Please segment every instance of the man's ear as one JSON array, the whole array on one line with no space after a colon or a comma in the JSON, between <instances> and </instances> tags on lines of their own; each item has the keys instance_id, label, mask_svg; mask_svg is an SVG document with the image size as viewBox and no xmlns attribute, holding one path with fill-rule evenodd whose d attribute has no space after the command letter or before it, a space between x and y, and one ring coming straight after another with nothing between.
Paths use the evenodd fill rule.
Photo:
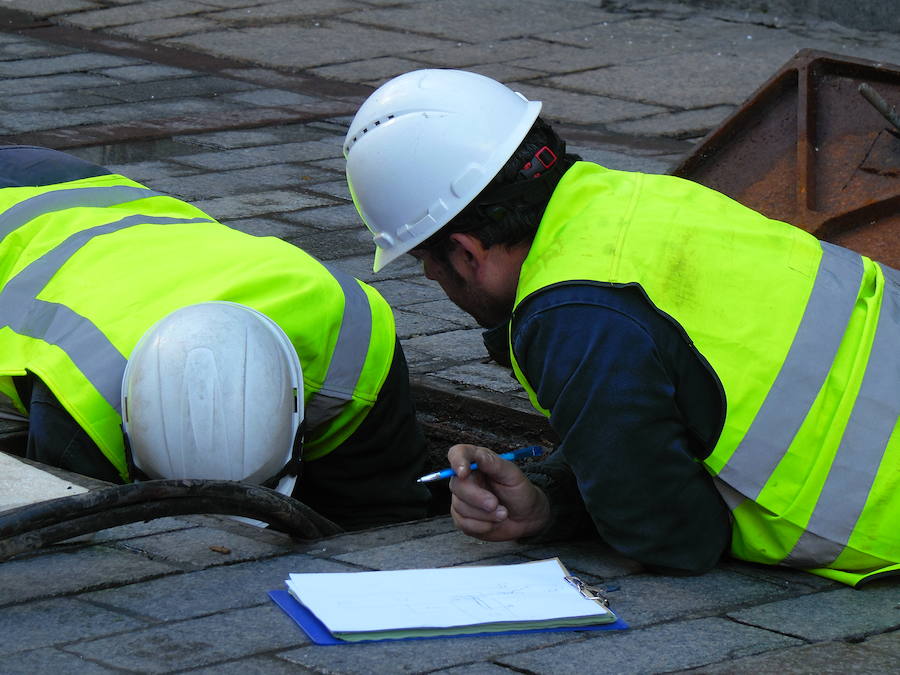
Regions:
<instances>
[{"instance_id":1,"label":"man's ear","mask_svg":"<svg viewBox=\"0 0 900 675\"><path fill-rule=\"evenodd\" d=\"M459 273L466 279L470 279L482 272L488 255L488 250L478 238L470 234L464 233L453 233L449 239L455 244L450 254L450 258Z\"/></svg>"}]
</instances>

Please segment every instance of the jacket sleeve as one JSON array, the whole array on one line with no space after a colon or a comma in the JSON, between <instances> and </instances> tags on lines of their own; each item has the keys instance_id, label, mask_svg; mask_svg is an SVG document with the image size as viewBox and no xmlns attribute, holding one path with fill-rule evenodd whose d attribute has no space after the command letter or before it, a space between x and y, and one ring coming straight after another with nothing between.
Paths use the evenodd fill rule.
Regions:
<instances>
[{"instance_id":1,"label":"jacket sleeve","mask_svg":"<svg viewBox=\"0 0 900 675\"><path fill-rule=\"evenodd\" d=\"M549 495L554 521L550 527L570 532L579 522L572 512L586 513L601 536L617 551L655 570L671 573L700 573L715 565L730 542L730 523L727 509L697 456L706 456L691 433L674 395L679 379L654 336L668 327L647 325L645 314L630 315L627 311L595 300L589 291L576 300L535 302L514 321L513 346L517 361L536 392L540 404L551 411L551 424L562 441L545 469L532 470L533 480Z\"/></svg>"}]
</instances>

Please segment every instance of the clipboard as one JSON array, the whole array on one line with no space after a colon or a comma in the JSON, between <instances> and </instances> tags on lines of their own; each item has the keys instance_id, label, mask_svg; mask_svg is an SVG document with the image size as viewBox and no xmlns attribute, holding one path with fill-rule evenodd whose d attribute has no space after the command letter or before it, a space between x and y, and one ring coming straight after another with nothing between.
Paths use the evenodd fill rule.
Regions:
<instances>
[{"instance_id":1,"label":"clipboard","mask_svg":"<svg viewBox=\"0 0 900 675\"><path fill-rule=\"evenodd\" d=\"M292 575L292 579L303 576L311 595L305 597L301 587L294 586L293 594L285 590L273 590L267 594L306 634L314 644L329 645L443 637L465 637L559 631L624 630L628 624L608 609L608 603L599 591L569 573L558 559L514 565L439 569L435 570L402 570L394 572L360 572ZM351 593L351 599L358 598L363 605L379 600L360 595L378 595L377 588L390 589L393 583L410 581L410 594L422 593L416 586L433 573L439 579L454 579L461 575L471 581L473 574L485 577L486 590L478 592L476 584L472 592L448 590L447 611L451 614L457 605L469 602L484 614L480 617L474 617L471 622L451 620L447 623L414 623L419 617L410 617L406 630L386 622L384 628L360 628L358 633L341 628L329 605L344 606L346 599L336 597L323 605L322 588L340 589L366 582L369 593ZM554 604L554 597L562 599L564 609L576 608L572 615L529 615L529 603L541 605L548 599ZM504 587L494 588L497 579L508 577L512 595ZM534 584L535 597L524 597L528 582ZM403 597L397 597L401 613L408 609ZM525 615L515 615L517 603L525 605ZM551 588L540 586L549 578L555 579ZM529 581L536 574L542 575L539 582ZM356 616L357 610L350 607L346 613ZM315 609L325 614L324 618L316 615ZM392 609L386 608L383 614L388 615ZM576 596L567 588L577 590ZM365 613L365 606L358 611ZM298 601L298 593L304 602Z\"/></svg>"}]
</instances>

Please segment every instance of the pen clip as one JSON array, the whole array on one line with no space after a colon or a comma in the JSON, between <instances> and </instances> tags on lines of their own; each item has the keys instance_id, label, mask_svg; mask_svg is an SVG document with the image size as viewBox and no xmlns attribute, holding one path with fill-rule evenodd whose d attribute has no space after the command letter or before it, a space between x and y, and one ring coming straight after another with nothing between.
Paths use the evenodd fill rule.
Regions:
<instances>
[{"instance_id":1,"label":"pen clip","mask_svg":"<svg viewBox=\"0 0 900 675\"><path fill-rule=\"evenodd\" d=\"M605 607L609 607L609 601L600 589L594 586L587 584L578 577L566 574L565 579L579 591L584 598L595 601Z\"/></svg>"}]
</instances>

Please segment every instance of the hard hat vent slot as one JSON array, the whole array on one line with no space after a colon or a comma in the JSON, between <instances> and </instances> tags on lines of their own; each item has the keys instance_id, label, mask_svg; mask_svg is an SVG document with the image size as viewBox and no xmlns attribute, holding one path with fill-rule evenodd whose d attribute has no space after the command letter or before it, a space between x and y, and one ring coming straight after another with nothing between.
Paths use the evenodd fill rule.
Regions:
<instances>
[{"instance_id":1,"label":"hard hat vent slot","mask_svg":"<svg viewBox=\"0 0 900 675\"><path fill-rule=\"evenodd\" d=\"M374 120L373 122L359 130L360 131L345 143L344 150L345 156L360 138L381 124L394 119L395 115L394 114L390 114L382 118Z\"/></svg>"}]
</instances>

